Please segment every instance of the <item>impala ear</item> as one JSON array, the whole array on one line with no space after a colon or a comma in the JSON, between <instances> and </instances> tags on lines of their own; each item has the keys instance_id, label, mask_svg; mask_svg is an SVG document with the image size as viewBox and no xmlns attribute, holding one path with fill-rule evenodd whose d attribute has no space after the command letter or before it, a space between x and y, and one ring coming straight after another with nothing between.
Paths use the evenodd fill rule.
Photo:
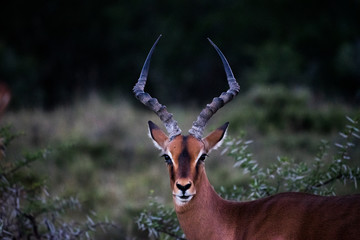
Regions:
<instances>
[{"instance_id":1,"label":"impala ear","mask_svg":"<svg viewBox=\"0 0 360 240\"><path fill-rule=\"evenodd\" d=\"M209 152L214 149L216 149L221 146L222 143L225 138L227 129L229 124L229 122L226 122L226 123L212 132L207 136L204 139L203 137L203 141L205 145L205 149L208 153Z\"/></svg>"},{"instance_id":2,"label":"impala ear","mask_svg":"<svg viewBox=\"0 0 360 240\"><path fill-rule=\"evenodd\" d=\"M154 143L155 147L156 147L161 150L165 150L166 145L169 140L168 136L155 124L151 121L148 121L149 129L149 135L152 139Z\"/></svg>"}]
</instances>

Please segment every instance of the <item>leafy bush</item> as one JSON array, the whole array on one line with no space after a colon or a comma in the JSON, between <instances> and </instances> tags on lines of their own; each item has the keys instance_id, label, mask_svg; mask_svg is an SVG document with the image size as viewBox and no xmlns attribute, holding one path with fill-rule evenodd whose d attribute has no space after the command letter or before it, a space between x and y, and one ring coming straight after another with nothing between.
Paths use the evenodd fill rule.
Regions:
<instances>
[{"instance_id":1,"label":"leafy bush","mask_svg":"<svg viewBox=\"0 0 360 240\"><path fill-rule=\"evenodd\" d=\"M360 138L360 119L354 120L347 116L348 124L343 132L338 133L341 137L341 141L337 142L332 145L325 141L321 142L317 154L312 161L306 161L296 162L292 159L287 157L278 157L276 162L268 167L261 167L257 161L253 158L253 154L249 150L249 145L253 142L245 139L244 134L237 138L226 140L223 152L228 154L235 160L234 167L242 170L244 174L248 175L250 180L246 186L239 186L235 185L230 189L222 187L219 192L225 198L240 201L257 199L278 193L291 191L296 192L303 192L321 195L334 195L337 193L336 188L337 184L350 185L346 183L352 183L355 188L357 188L357 183L360 178L360 166L352 166L351 157L351 151ZM156 198L151 197L149 205L140 215L137 220L138 227L142 230L147 230L150 236L156 239L186 239L178 224L174 210L169 209L160 203L156 202ZM335 154L330 154L332 148L335 148Z\"/></svg>"},{"instance_id":2,"label":"leafy bush","mask_svg":"<svg viewBox=\"0 0 360 240\"><path fill-rule=\"evenodd\" d=\"M97 217L95 213L78 222L73 220L69 221L66 219L82 207L77 199L72 197L66 199L51 196L46 187L44 178L30 170L32 162L46 160L51 151L50 149L41 150L31 153L23 154L21 158L17 160L7 159L5 155L5 148L18 136L11 132L9 127L0 128L1 144L2 151L0 154L0 200L1 204L0 209L0 239L91 239L98 228L104 229L117 226L107 220L103 222L99 221L95 221L91 218Z\"/></svg>"}]
</instances>

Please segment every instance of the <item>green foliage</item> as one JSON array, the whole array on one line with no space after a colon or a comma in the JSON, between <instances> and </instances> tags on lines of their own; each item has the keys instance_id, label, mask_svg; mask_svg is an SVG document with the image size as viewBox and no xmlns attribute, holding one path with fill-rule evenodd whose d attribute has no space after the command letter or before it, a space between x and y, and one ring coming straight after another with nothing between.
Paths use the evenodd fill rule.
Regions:
<instances>
[{"instance_id":1,"label":"green foliage","mask_svg":"<svg viewBox=\"0 0 360 240\"><path fill-rule=\"evenodd\" d=\"M186 239L178 223L174 209L165 207L163 204L159 203L158 199L150 195L149 200L149 204L148 208L141 212L141 213L137 220L138 228L143 231L146 230L149 232L149 236L152 236L158 239L164 239L164 240L172 238L179 239L177 240ZM156 215L153 214L156 213Z\"/></svg>"},{"instance_id":2,"label":"green foliage","mask_svg":"<svg viewBox=\"0 0 360 240\"><path fill-rule=\"evenodd\" d=\"M64 198L55 197L51 196L46 187L44 178L35 173L31 168L31 164L35 162L47 160L51 150L46 149L23 154L20 160L7 159L5 155L5 151L2 152L0 160L0 235L1 239L91 239L98 228L104 229L116 226L108 221L103 222L99 221L95 221L91 218L97 217L94 212L92 216L88 215L85 220L77 221L73 220L69 221L65 220L72 214L78 212L81 206L78 200L74 197ZM0 133L3 138L0 146L5 150L12 140L16 139L17 135L12 133L10 127L0 129Z\"/></svg>"},{"instance_id":3,"label":"green foliage","mask_svg":"<svg viewBox=\"0 0 360 240\"><path fill-rule=\"evenodd\" d=\"M253 125L260 131L264 133L268 133L272 131L280 131L285 130L293 132L309 132L328 133L336 129L340 129L345 123L344 116L347 109L343 106L332 104L324 105L318 101L314 95L308 89L302 88L290 89L280 85L263 85L252 89L248 92L245 98L234 100L241 102L240 106L242 107L241 111L235 109L230 112L229 116L232 128L240 129L250 122Z\"/></svg>"},{"instance_id":4,"label":"green foliage","mask_svg":"<svg viewBox=\"0 0 360 240\"><path fill-rule=\"evenodd\" d=\"M228 138L225 143L225 147L222 153L226 153L234 159L234 167L242 171L244 175L249 176L249 181L247 185L243 186L239 186L235 185L231 188L220 187L220 194L225 198L239 201L254 200L275 194L281 192L303 192L321 195L336 195L336 184L342 183L343 186L348 186L350 182L356 189L360 178L360 166L352 164L351 159L351 151L359 141L360 137L360 123L359 118L355 119L346 116L348 123L344 131L339 133L342 140L331 145L326 140L320 143L318 151L313 160L305 159L300 162L295 162L294 159L287 157L278 157L276 162L267 167L261 167L259 163L254 158L248 146L253 142L250 140L245 140L245 134L241 134L239 138ZM176 221L176 217L173 210L168 209L153 198L151 198L150 204L141 214L137 221L140 229L148 231L149 235L157 239L166 239L170 238L179 239L183 239L184 237ZM330 154L332 147L336 149L335 154Z\"/></svg>"}]
</instances>

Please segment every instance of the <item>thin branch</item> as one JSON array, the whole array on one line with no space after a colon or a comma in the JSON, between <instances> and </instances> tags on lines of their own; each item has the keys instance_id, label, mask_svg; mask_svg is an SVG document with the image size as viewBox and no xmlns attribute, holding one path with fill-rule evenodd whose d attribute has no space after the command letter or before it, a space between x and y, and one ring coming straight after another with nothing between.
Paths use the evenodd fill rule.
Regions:
<instances>
[{"instance_id":1,"label":"thin branch","mask_svg":"<svg viewBox=\"0 0 360 240\"><path fill-rule=\"evenodd\" d=\"M314 188L318 188L324 186L333 182L339 179L344 175L340 173L338 175L332 178L331 178L324 182L320 183L317 184L310 187L310 189Z\"/></svg>"}]
</instances>

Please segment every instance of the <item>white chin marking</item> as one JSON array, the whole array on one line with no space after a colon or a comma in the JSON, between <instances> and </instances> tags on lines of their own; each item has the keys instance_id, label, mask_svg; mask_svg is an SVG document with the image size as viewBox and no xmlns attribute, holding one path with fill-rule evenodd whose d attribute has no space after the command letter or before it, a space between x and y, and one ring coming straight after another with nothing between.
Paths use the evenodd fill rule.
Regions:
<instances>
[{"instance_id":1,"label":"white chin marking","mask_svg":"<svg viewBox=\"0 0 360 240\"><path fill-rule=\"evenodd\" d=\"M185 196L188 198L184 198L183 196L174 195L175 201L176 204L180 206L187 204L193 197L193 195Z\"/></svg>"}]
</instances>

